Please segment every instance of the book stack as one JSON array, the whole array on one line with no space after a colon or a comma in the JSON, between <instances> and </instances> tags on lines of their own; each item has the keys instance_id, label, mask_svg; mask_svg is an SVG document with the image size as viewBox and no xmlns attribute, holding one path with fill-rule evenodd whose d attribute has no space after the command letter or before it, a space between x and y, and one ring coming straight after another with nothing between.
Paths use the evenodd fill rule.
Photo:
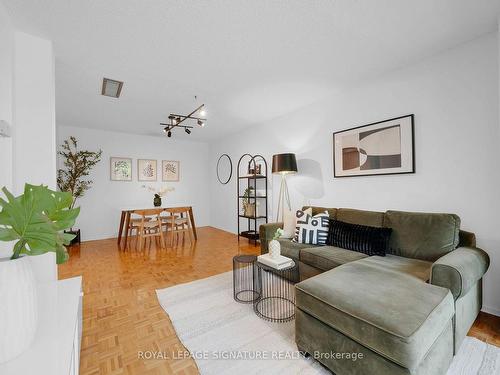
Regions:
<instances>
[{"instance_id":1,"label":"book stack","mask_svg":"<svg viewBox=\"0 0 500 375\"><path fill-rule=\"evenodd\" d=\"M294 261L290 258L280 255L278 257L272 258L269 254L265 254L257 257L259 262L267 266L280 270L290 267L292 267L295 265Z\"/></svg>"}]
</instances>

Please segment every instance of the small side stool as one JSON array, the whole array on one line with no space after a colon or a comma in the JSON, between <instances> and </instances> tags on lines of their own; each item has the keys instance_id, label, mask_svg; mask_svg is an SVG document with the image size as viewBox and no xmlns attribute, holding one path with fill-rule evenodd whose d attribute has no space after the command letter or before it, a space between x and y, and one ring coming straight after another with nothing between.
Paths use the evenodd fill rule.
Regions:
<instances>
[{"instance_id":1,"label":"small side stool","mask_svg":"<svg viewBox=\"0 0 500 375\"><path fill-rule=\"evenodd\" d=\"M240 303L252 303L260 297L260 284L255 264L257 260L257 256L253 255L240 255L233 257L233 294L234 300Z\"/></svg>"}]
</instances>

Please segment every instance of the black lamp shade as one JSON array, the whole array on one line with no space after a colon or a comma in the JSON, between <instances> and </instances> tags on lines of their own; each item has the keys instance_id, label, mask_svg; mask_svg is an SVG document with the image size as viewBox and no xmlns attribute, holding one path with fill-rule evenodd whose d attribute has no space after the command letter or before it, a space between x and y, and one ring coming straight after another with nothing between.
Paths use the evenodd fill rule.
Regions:
<instances>
[{"instance_id":1,"label":"black lamp shade","mask_svg":"<svg viewBox=\"0 0 500 375\"><path fill-rule=\"evenodd\" d=\"M297 166L296 158L295 154L291 153L285 153L273 155L272 168L272 173L295 173L298 171Z\"/></svg>"}]
</instances>

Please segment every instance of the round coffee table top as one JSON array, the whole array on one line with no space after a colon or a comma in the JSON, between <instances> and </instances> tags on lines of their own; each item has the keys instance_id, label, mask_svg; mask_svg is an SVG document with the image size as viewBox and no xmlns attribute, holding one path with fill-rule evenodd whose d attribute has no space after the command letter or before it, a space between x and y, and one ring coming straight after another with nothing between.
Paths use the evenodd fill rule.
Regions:
<instances>
[{"instance_id":1,"label":"round coffee table top","mask_svg":"<svg viewBox=\"0 0 500 375\"><path fill-rule=\"evenodd\" d=\"M294 261L293 260L294 264L293 265L282 269L278 269L267 265L258 261L257 260L256 264L258 267L264 269L264 270L273 272L278 273L283 273L287 272L292 271L296 268L298 268L297 263Z\"/></svg>"},{"instance_id":2,"label":"round coffee table top","mask_svg":"<svg viewBox=\"0 0 500 375\"><path fill-rule=\"evenodd\" d=\"M233 260L239 263L252 263L258 260L256 255L238 255L233 257Z\"/></svg>"}]
</instances>

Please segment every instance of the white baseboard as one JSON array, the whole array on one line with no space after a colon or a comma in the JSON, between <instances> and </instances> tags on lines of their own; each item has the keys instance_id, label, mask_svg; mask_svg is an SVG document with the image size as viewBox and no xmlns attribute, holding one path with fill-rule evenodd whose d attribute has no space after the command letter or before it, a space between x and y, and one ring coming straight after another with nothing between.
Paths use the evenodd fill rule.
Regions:
<instances>
[{"instance_id":1,"label":"white baseboard","mask_svg":"<svg viewBox=\"0 0 500 375\"><path fill-rule=\"evenodd\" d=\"M481 310L482 311L486 313L491 314L496 316L500 316L500 309L498 309L486 306L483 306Z\"/></svg>"}]
</instances>

